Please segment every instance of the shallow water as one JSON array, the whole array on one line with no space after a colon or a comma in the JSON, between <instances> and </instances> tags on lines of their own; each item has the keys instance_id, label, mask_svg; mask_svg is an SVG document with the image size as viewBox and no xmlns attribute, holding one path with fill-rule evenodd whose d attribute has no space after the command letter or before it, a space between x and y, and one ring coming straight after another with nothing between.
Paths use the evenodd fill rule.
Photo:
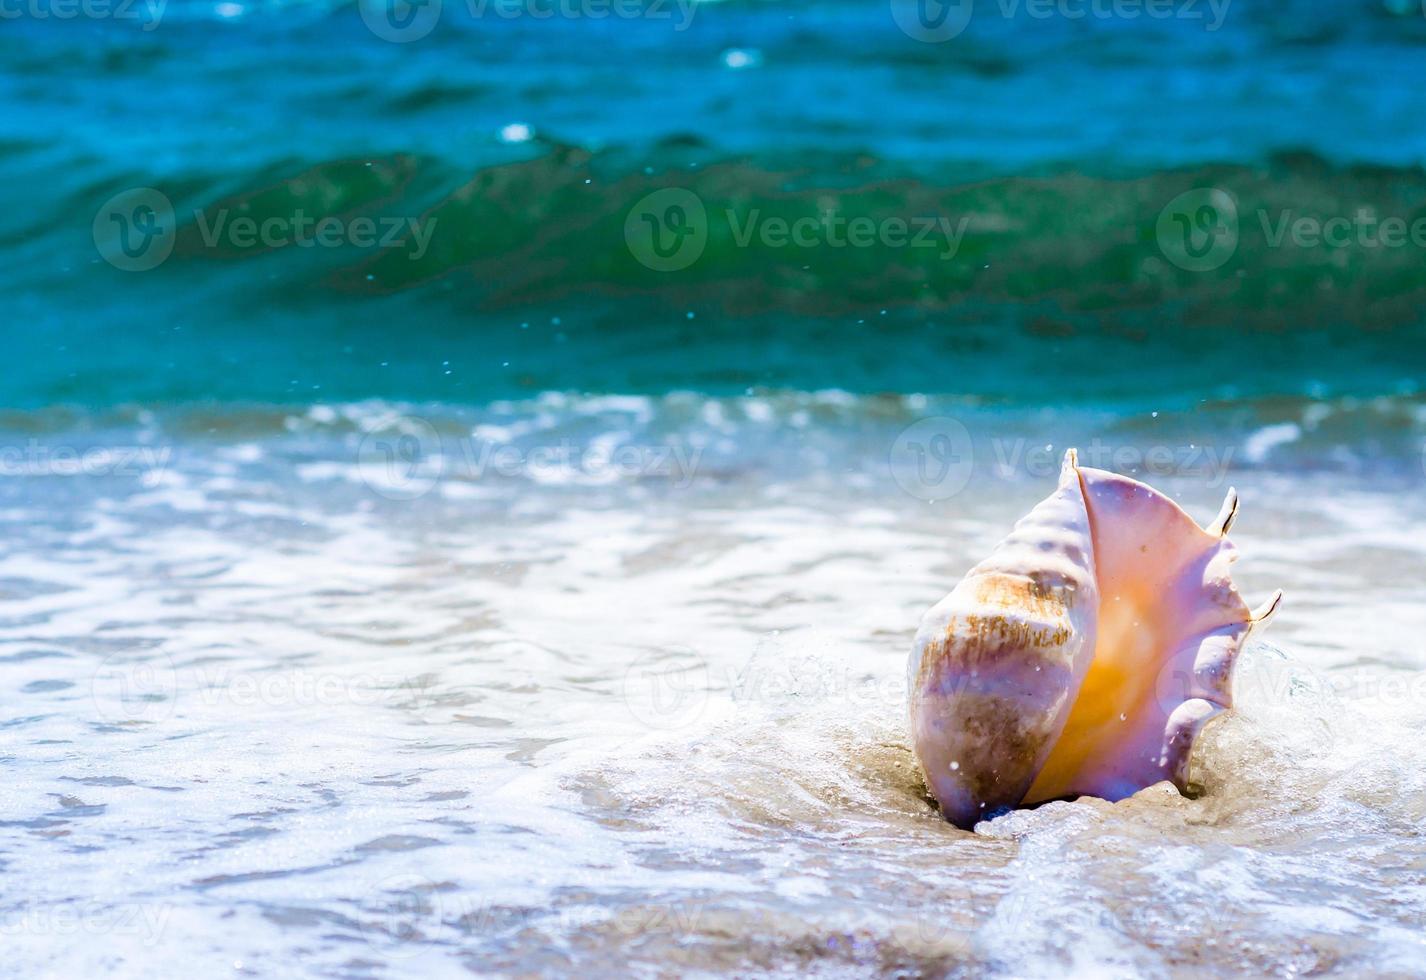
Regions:
<instances>
[{"instance_id":1,"label":"shallow water","mask_svg":"<svg viewBox=\"0 0 1426 980\"><path fill-rule=\"evenodd\" d=\"M657 975L691 972L1205 975L1221 973L1418 975L1426 950L1426 773L1421 536L1423 407L1415 399L1223 405L1192 415L1006 412L949 400L821 394L539 399L481 407L375 404L32 413L7 419L0 477L0 655L8 714L0 723L6 790L0 797L0 917L9 968L22 975L279 973L294 963L329 977L508 974ZM1251 603L1282 586L1288 602L1238 676L1239 715L1217 726L1197 757L1198 800L1158 786L1122 803L1054 803L959 831L937 818L915 773L903 726L905 658L918 617L1050 486L1060 451L1094 442L1112 463L1163 488L1206 521L1231 481L1242 492L1237 580Z\"/></svg>"}]
</instances>

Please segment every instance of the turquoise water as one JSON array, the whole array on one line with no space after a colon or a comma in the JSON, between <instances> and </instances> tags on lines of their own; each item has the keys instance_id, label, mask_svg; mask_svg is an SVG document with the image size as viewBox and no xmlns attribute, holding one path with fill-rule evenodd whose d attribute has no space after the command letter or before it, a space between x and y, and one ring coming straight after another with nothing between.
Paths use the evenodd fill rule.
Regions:
<instances>
[{"instance_id":1,"label":"turquoise water","mask_svg":"<svg viewBox=\"0 0 1426 980\"><path fill-rule=\"evenodd\" d=\"M1153 394L1398 393L1416 388L1421 342L1421 249L1270 247L1269 232L1282 215L1349 216L1364 208L1378 219L1421 217L1426 20L1373 4L1232 4L1215 30L1209 20L1009 17L987 2L960 38L924 44L899 31L888 9L843 3L794 6L737 2L691 6L687 18L472 16L470 7L448 3L429 34L405 45L378 38L353 6L168 3L157 23L36 17L12 20L0 45L8 106L0 135L0 239L13 259L1 275L10 311L6 397L14 405L387 398L478 402L548 390L739 392L748 388L948 392L1045 402ZM834 247L819 230L811 247L737 241L747 222L802 218L967 222L955 251L892 246ZM1206 272L1175 266L1164 251L1157 219L1177 194L1201 187L1221 188L1237 200L1241 241L1230 259ZM647 194L686 188L706 207L707 241L694 264L672 272L638 262L625 236L625 218ZM173 207L171 252L157 267L133 273L104 260L116 240L106 201L140 186L158 190ZM385 245L243 244L231 231L205 242L205 229L242 217L408 223Z\"/></svg>"}]
</instances>

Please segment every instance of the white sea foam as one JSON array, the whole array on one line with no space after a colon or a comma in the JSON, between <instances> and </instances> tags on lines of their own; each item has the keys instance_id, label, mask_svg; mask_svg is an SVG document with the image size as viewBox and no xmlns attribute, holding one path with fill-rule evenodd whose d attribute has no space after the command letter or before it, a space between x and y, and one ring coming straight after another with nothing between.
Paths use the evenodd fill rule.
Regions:
<instances>
[{"instance_id":1,"label":"white sea foam","mask_svg":"<svg viewBox=\"0 0 1426 980\"><path fill-rule=\"evenodd\" d=\"M250 415L225 439L169 416L147 422L174 459L162 481L58 475L0 479L0 654L10 711L0 721L0 833L6 885L0 911L7 966L21 974L277 972L297 960L316 973L416 976L528 972L617 976L685 972L1105 974L1409 972L1423 954L1426 766L1421 604L1423 495L1398 492L1415 460L1378 458L1367 476L1294 467L1291 445L1232 475L1243 497L1236 576L1251 601L1281 586L1289 595L1265 646L1253 647L1238 677L1239 714L1211 729L1194 771L1207 793L1192 801L1161 785L1115 805L1084 799L1011 814L963 834L939 819L925 798L904 734L904 660L916 621L1049 485L1036 471L977 469L964 491L933 503L904 491L891 469L897 436L920 417L960 411L977 439L1021 437L1036 445L1093 435L1141 448L1203 421L1031 420L907 400L767 393L726 401L711 418L695 398L585 400L569 395L482 410L367 404L302 415L294 428ZM501 436L523 451L563 438L580 448L705 443L709 448L688 484L636 474L584 484L542 482L523 473L444 474L425 492L364 477L362 440L393 412L427 420L443 441ZM1167 475L1166 486L1205 520L1222 494L1200 475ZM48 441L136 441L120 429L48 434Z\"/></svg>"}]
</instances>

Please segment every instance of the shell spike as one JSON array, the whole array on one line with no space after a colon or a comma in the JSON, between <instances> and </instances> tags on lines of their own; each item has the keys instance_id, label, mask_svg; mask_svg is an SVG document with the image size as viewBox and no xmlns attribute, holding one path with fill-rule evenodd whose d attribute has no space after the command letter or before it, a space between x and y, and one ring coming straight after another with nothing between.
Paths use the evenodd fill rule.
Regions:
<instances>
[{"instance_id":1,"label":"shell spike","mask_svg":"<svg viewBox=\"0 0 1426 980\"><path fill-rule=\"evenodd\" d=\"M1218 515L1207 530L1211 534L1220 537L1226 536L1237 518L1239 506L1239 496L1235 488L1230 487Z\"/></svg>"},{"instance_id":2,"label":"shell spike","mask_svg":"<svg viewBox=\"0 0 1426 980\"><path fill-rule=\"evenodd\" d=\"M1283 590L1279 589L1265 602L1250 614L1251 618L1251 627L1256 630L1265 627L1275 614L1280 606L1284 596Z\"/></svg>"}]
</instances>

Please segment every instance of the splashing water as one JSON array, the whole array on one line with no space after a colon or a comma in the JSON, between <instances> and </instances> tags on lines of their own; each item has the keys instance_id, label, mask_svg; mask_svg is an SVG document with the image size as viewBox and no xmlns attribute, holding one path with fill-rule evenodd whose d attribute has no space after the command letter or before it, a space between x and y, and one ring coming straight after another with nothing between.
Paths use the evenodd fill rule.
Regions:
<instances>
[{"instance_id":1,"label":"splashing water","mask_svg":"<svg viewBox=\"0 0 1426 980\"><path fill-rule=\"evenodd\" d=\"M717 400L555 398L478 410L383 405L30 416L0 479L0 648L10 709L0 728L8 791L0 799L7 961L19 972L92 973L103 969L272 971L297 959L331 975L533 971L615 976L681 971L1037 973L1410 972L1423 952L1423 789L1419 582L1426 549L1396 530L1422 519L1420 496L1381 491L1411 457L1377 457L1373 480L1297 466L1324 447L1287 445L1233 476L1244 498L1237 578L1250 599L1281 585L1289 596L1270 645L1251 647L1237 679L1238 714L1212 728L1195 762L1196 800L1159 785L1116 805L1088 799L1011 813L963 834L939 819L925 794L904 734L905 658L917 619L1045 488L1039 472L1009 468L979 440L1023 425L1005 412L826 393ZM925 415L956 410L977 436L965 489L930 503L895 455L898 437ZM1196 513L1212 514L1223 489L1200 472L1154 477ZM1153 437L1125 423L1120 444L1144 448ZM535 450L565 445L565 456L536 463ZM1100 416L1063 423L1106 431Z\"/></svg>"}]
</instances>

